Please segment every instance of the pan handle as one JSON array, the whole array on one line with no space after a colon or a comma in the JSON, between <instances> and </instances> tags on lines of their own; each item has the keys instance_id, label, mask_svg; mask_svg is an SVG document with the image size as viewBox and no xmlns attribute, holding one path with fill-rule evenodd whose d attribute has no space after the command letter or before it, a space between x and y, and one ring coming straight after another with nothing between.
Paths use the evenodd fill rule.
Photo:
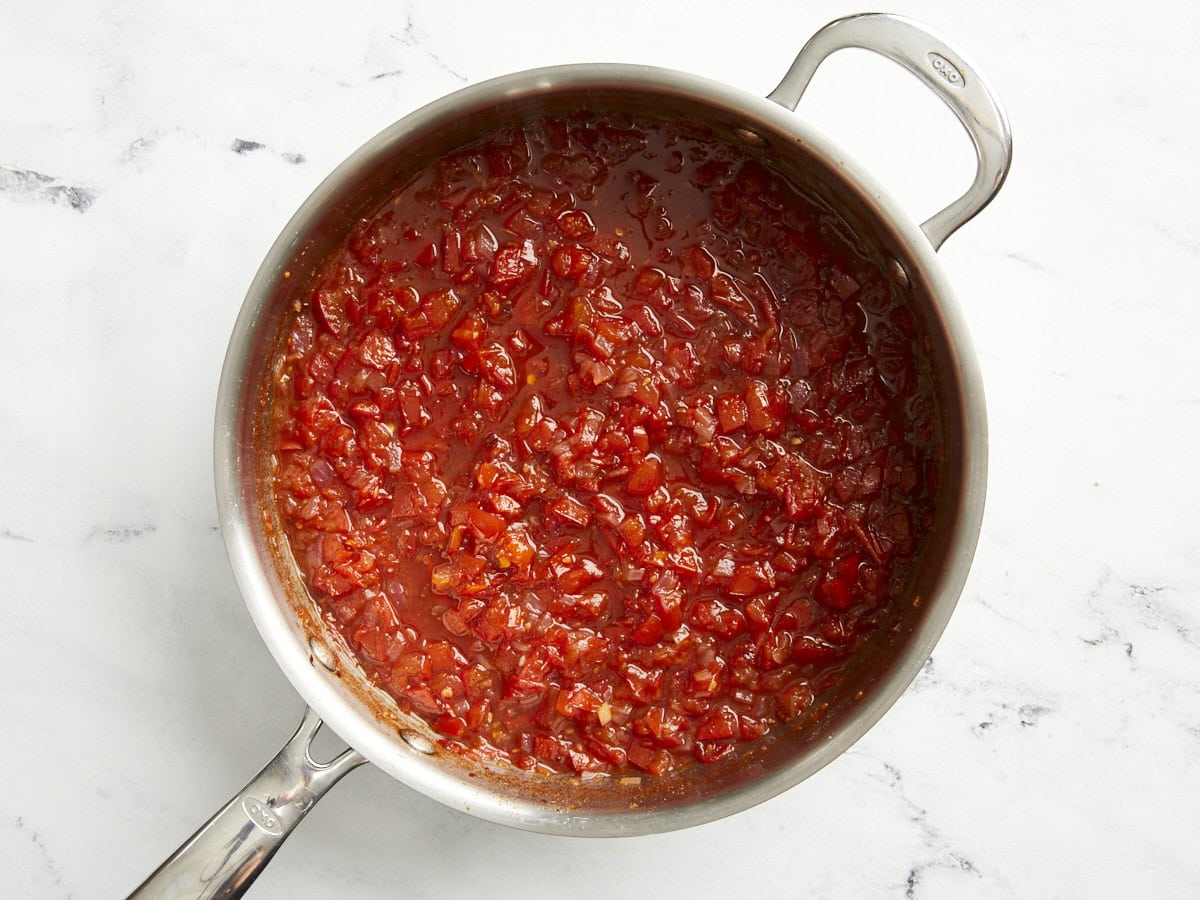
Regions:
<instances>
[{"instance_id":1,"label":"pan handle","mask_svg":"<svg viewBox=\"0 0 1200 900\"><path fill-rule=\"evenodd\" d=\"M1009 122L997 96L985 78L958 52L923 26L900 16L876 13L851 16L834 21L816 33L800 51L792 65L768 99L794 110L819 65L831 54L845 48L861 48L883 55L915 74L954 112L972 140L978 164L974 181L965 194L922 224L921 228L936 251L951 234L985 207L1000 189L1011 166L1012 142Z\"/></svg>"},{"instance_id":2,"label":"pan handle","mask_svg":"<svg viewBox=\"0 0 1200 900\"><path fill-rule=\"evenodd\" d=\"M255 777L130 895L131 900L171 897L192 900L241 897L281 845L316 802L346 774L367 760L351 748L325 764L315 762L310 754L311 742L323 723L311 709L306 709L302 724L274 758Z\"/></svg>"}]
</instances>

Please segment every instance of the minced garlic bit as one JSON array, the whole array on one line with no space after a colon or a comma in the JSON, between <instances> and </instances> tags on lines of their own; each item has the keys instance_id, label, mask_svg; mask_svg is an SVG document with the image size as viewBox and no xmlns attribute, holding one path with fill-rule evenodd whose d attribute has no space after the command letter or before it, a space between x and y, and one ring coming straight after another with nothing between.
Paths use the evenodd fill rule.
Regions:
<instances>
[{"instance_id":1,"label":"minced garlic bit","mask_svg":"<svg viewBox=\"0 0 1200 900\"><path fill-rule=\"evenodd\" d=\"M597 711L598 719L601 725L606 725L612 720L612 712L611 705L606 701L600 705Z\"/></svg>"}]
</instances>

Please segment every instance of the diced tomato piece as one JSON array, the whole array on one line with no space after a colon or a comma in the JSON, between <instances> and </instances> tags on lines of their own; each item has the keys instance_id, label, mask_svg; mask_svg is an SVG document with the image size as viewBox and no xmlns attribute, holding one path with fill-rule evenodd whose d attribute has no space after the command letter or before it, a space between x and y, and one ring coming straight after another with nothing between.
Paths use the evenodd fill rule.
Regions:
<instances>
[{"instance_id":1,"label":"diced tomato piece","mask_svg":"<svg viewBox=\"0 0 1200 900\"><path fill-rule=\"evenodd\" d=\"M577 593L589 585L603 578L604 572L594 560L584 558L575 565L562 572L558 577L558 588L567 593Z\"/></svg>"},{"instance_id":2,"label":"diced tomato piece","mask_svg":"<svg viewBox=\"0 0 1200 900\"><path fill-rule=\"evenodd\" d=\"M724 758L732 753L735 748L732 743L724 742L697 741L693 753L701 763L712 763Z\"/></svg>"},{"instance_id":3,"label":"diced tomato piece","mask_svg":"<svg viewBox=\"0 0 1200 900\"><path fill-rule=\"evenodd\" d=\"M474 506L471 506L468 512L468 519L471 525L480 536L489 539L494 538L504 530L507 524L503 518L492 513Z\"/></svg>"},{"instance_id":4,"label":"diced tomato piece","mask_svg":"<svg viewBox=\"0 0 1200 900\"><path fill-rule=\"evenodd\" d=\"M528 279L536 268L537 258L532 240L527 239L519 244L509 243L504 245L496 252L489 280L501 288L510 288Z\"/></svg>"},{"instance_id":5,"label":"diced tomato piece","mask_svg":"<svg viewBox=\"0 0 1200 900\"><path fill-rule=\"evenodd\" d=\"M696 739L704 741L721 740L734 737L737 733L739 727L737 714L729 706L721 706L708 715L697 727L695 733Z\"/></svg>"},{"instance_id":6,"label":"diced tomato piece","mask_svg":"<svg viewBox=\"0 0 1200 900\"><path fill-rule=\"evenodd\" d=\"M757 433L778 434L782 431L785 399L781 396L771 391L763 381L754 378L747 384L745 398L748 425L751 430Z\"/></svg>"},{"instance_id":7,"label":"diced tomato piece","mask_svg":"<svg viewBox=\"0 0 1200 900\"><path fill-rule=\"evenodd\" d=\"M791 650L791 658L800 663L827 663L838 659L845 654L845 649L833 644L822 638L811 635L801 635L793 639Z\"/></svg>"},{"instance_id":8,"label":"diced tomato piece","mask_svg":"<svg viewBox=\"0 0 1200 900\"><path fill-rule=\"evenodd\" d=\"M447 631L456 636L461 636L466 634L469 630L467 624L457 609L448 609L442 615L442 622Z\"/></svg>"},{"instance_id":9,"label":"diced tomato piece","mask_svg":"<svg viewBox=\"0 0 1200 900\"><path fill-rule=\"evenodd\" d=\"M383 632L377 628L365 628L355 632L355 642L365 652L376 661L386 661L391 642L389 637Z\"/></svg>"},{"instance_id":10,"label":"diced tomato piece","mask_svg":"<svg viewBox=\"0 0 1200 900\"><path fill-rule=\"evenodd\" d=\"M476 350L482 345L482 341L486 331L486 325L482 317L474 314L465 318L451 333L451 340L455 346L469 350Z\"/></svg>"},{"instance_id":11,"label":"diced tomato piece","mask_svg":"<svg viewBox=\"0 0 1200 900\"><path fill-rule=\"evenodd\" d=\"M748 414L745 401L740 396L729 394L722 394L716 398L716 407L718 423L722 432L727 434L746 427L748 420Z\"/></svg>"},{"instance_id":12,"label":"diced tomato piece","mask_svg":"<svg viewBox=\"0 0 1200 900\"><path fill-rule=\"evenodd\" d=\"M725 589L728 594L735 597L742 597L749 596L764 590L769 590L775 586L775 582L773 570L769 563L762 562L738 564L734 570L733 576Z\"/></svg>"},{"instance_id":13,"label":"diced tomato piece","mask_svg":"<svg viewBox=\"0 0 1200 900\"><path fill-rule=\"evenodd\" d=\"M432 673L428 655L419 651L402 652L392 665L392 677L412 677L423 681L428 679Z\"/></svg>"},{"instance_id":14,"label":"diced tomato piece","mask_svg":"<svg viewBox=\"0 0 1200 900\"><path fill-rule=\"evenodd\" d=\"M665 750L657 750L650 746L641 742L635 741L627 748L627 758L630 763L654 776L661 776L672 769L672 759L670 753Z\"/></svg>"},{"instance_id":15,"label":"diced tomato piece","mask_svg":"<svg viewBox=\"0 0 1200 900\"><path fill-rule=\"evenodd\" d=\"M812 687L806 683L798 683L784 689L777 697L776 704L779 716L782 720L787 721L795 718L810 707L814 701L815 697Z\"/></svg>"},{"instance_id":16,"label":"diced tomato piece","mask_svg":"<svg viewBox=\"0 0 1200 900\"><path fill-rule=\"evenodd\" d=\"M625 518L618 528L619 533L627 545L632 548L640 547L645 540L646 529L644 521L638 513Z\"/></svg>"},{"instance_id":17,"label":"diced tomato piece","mask_svg":"<svg viewBox=\"0 0 1200 900\"><path fill-rule=\"evenodd\" d=\"M514 388L517 383L517 375L516 368L508 351L503 345L497 342L493 342L478 350L479 368L481 373L502 389L507 390Z\"/></svg>"},{"instance_id":18,"label":"diced tomato piece","mask_svg":"<svg viewBox=\"0 0 1200 900\"><path fill-rule=\"evenodd\" d=\"M530 565L534 558L536 551L536 547L525 524L516 524L509 526L497 543L496 549L498 565L503 569L512 566L522 569Z\"/></svg>"},{"instance_id":19,"label":"diced tomato piece","mask_svg":"<svg viewBox=\"0 0 1200 900\"><path fill-rule=\"evenodd\" d=\"M666 627L659 615L653 614L647 617L629 636L639 644L648 645L656 643L666 632Z\"/></svg>"},{"instance_id":20,"label":"diced tomato piece","mask_svg":"<svg viewBox=\"0 0 1200 900\"><path fill-rule=\"evenodd\" d=\"M848 609L854 602L852 586L844 579L834 577L823 581L819 589L818 596L825 605L835 609Z\"/></svg>"},{"instance_id":21,"label":"diced tomato piece","mask_svg":"<svg viewBox=\"0 0 1200 900\"><path fill-rule=\"evenodd\" d=\"M861 563L861 556L855 552L840 559L826 575L818 589L817 596L823 604L834 609L846 609L853 605L856 599L856 588L858 577L858 570Z\"/></svg>"},{"instance_id":22,"label":"diced tomato piece","mask_svg":"<svg viewBox=\"0 0 1200 900\"><path fill-rule=\"evenodd\" d=\"M587 526L591 519L591 512L586 506L573 497L563 496L551 503L548 511L562 521L582 528Z\"/></svg>"},{"instance_id":23,"label":"diced tomato piece","mask_svg":"<svg viewBox=\"0 0 1200 900\"><path fill-rule=\"evenodd\" d=\"M684 743L688 725L686 717L672 712L660 706L652 706L644 716L634 722L633 727L635 733L651 739L655 744L665 747L677 747Z\"/></svg>"},{"instance_id":24,"label":"diced tomato piece","mask_svg":"<svg viewBox=\"0 0 1200 900\"><path fill-rule=\"evenodd\" d=\"M596 227L588 214L581 210L568 210L558 215L556 222L564 235L571 240L586 240L596 234Z\"/></svg>"},{"instance_id":25,"label":"diced tomato piece","mask_svg":"<svg viewBox=\"0 0 1200 900\"><path fill-rule=\"evenodd\" d=\"M660 595L655 595L655 608L665 631L673 631L679 627L682 622L682 591L673 591Z\"/></svg>"},{"instance_id":26,"label":"diced tomato piece","mask_svg":"<svg viewBox=\"0 0 1200 900\"><path fill-rule=\"evenodd\" d=\"M317 319L331 333L338 338L345 337L350 327L346 315L346 298L344 293L336 290L318 289L313 296L313 306L317 314Z\"/></svg>"},{"instance_id":27,"label":"diced tomato piece","mask_svg":"<svg viewBox=\"0 0 1200 900\"><path fill-rule=\"evenodd\" d=\"M584 684L577 683L570 687L559 691L555 706L559 713L570 718L591 719L604 702L597 694Z\"/></svg>"},{"instance_id":28,"label":"diced tomato piece","mask_svg":"<svg viewBox=\"0 0 1200 900\"><path fill-rule=\"evenodd\" d=\"M437 264L439 254L437 245L431 242L425 246L419 254L414 258L417 264L427 268L431 268Z\"/></svg>"},{"instance_id":29,"label":"diced tomato piece","mask_svg":"<svg viewBox=\"0 0 1200 900\"><path fill-rule=\"evenodd\" d=\"M661 486L663 477L662 464L661 460L655 455L650 455L645 458L634 467L629 476L626 487L631 494L645 496L651 494Z\"/></svg>"},{"instance_id":30,"label":"diced tomato piece","mask_svg":"<svg viewBox=\"0 0 1200 900\"><path fill-rule=\"evenodd\" d=\"M374 330L362 338L358 351L358 358L365 364L378 369L382 369L395 360L396 354L394 344L389 336L377 330Z\"/></svg>"},{"instance_id":31,"label":"diced tomato piece","mask_svg":"<svg viewBox=\"0 0 1200 900\"><path fill-rule=\"evenodd\" d=\"M765 720L743 715L739 717L739 736L742 741L753 741L763 736L767 730L767 724Z\"/></svg>"},{"instance_id":32,"label":"diced tomato piece","mask_svg":"<svg viewBox=\"0 0 1200 900\"><path fill-rule=\"evenodd\" d=\"M665 280L665 273L658 269L648 268L640 271L634 279L633 284L634 292L641 296L649 296L660 290Z\"/></svg>"},{"instance_id":33,"label":"diced tomato piece","mask_svg":"<svg viewBox=\"0 0 1200 900\"><path fill-rule=\"evenodd\" d=\"M447 641L434 641L429 643L427 647L433 673L455 673L467 666L467 660L460 650L453 644Z\"/></svg>"},{"instance_id":34,"label":"diced tomato piece","mask_svg":"<svg viewBox=\"0 0 1200 900\"><path fill-rule=\"evenodd\" d=\"M642 703L649 703L658 699L660 695L663 674L660 670L648 671L633 663L627 663L622 667L621 672L626 683L636 699Z\"/></svg>"},{"instance_id":35,"label":"diced tomato piece","mask_svg":"<svg viewBox=\"0 0 1200 900\"><path fill-rule=\"evenodd\" d=\"M523 699L540 693L546 688L550 667L549 661L541 655L530 655L526 660L506 682L504 692L504 699Z\"/></svg>"},{"instance_id":36,"label":"diced tomato piece","mask_svg":"<svg viewBox=\"0 0 1200 900\"><path fill-rule=\"evenodd\" d=\"M462 737L468 731L468 725L465 720L456 716L449 714L443 714L434 721L433 725L434 729L445 736L457 739Z\"/></svg>"},{"instance_id":37,"label":"diced tomato piece","mask_svg":"<svg viewBox=\"0 0 1200 900\"><path fill-rule=\"evenodd\" d=\"M727 639L733 638L745 631L747 626L745 616L740 610L732 609L713 599L701 599L692 606L691 621L699 628Z\"/></svg>"},{"instance_id":38,"label":"diced tomato piece","mask_svg":"<svg viewBox=\"0 0 1200 900\"><path fill-rule=\"evenodd\" d=\"M598 262L598 257L594 253L579 247L564 246L555 250L551 258L551 267L555 274L561 278L569 278L579 281L589 274L593 265Z\"/></svg>"},{"instance_id":39,"label":"diced tomato piece","mask_svg":"<svg viewBox=\"0 0 1200 900\"><path fill-rule=\"evenodd\" d=\"M421 685L404 688L399 691L401 697L409 702L413 710L425 716L434 716L442 713L442 704L429 687Z\"/></svg>"}]
</instances>

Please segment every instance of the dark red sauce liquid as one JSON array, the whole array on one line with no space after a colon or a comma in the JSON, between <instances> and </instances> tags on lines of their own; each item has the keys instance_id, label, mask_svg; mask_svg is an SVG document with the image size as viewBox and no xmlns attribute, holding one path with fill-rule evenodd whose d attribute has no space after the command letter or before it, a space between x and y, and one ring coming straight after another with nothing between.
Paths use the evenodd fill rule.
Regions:
<instances>
[{"instance_id":1,"label":"dark red sauce liquid","mask_svg":"<svg viewBox=\"0 0 1200 900\"><path fill-rule=\"evenodd\" d=\"M462 752L555 771L660 774L694 760L713 762L811 709L902 596L932 514L937 422L910 315L870 256L841 237L824 209L744 151L708 135L662 122L588 115L509 128L444 159L399 190L328 259L291 326L273 405L274 500L305 582L373 680Z\"/></svg>"}]
</instances>

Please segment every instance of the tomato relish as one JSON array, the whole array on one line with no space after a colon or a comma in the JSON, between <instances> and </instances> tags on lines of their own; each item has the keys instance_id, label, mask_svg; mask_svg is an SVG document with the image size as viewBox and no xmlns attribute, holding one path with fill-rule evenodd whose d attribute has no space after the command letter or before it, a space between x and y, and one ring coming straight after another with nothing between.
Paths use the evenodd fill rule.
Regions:
<instances>
[{"instance_id":1,"label":"tomato relish","mask_svg":"<svg viewBox=\"0 0 1200 900\"><path fill-rule=\"evenodd\" d=\"M932 512L938 431L928 372L920 362L915 321L870 253L847 238L834 215L763 161L707 130L644 117L580 114L508 127L441 159L398 188L323 264L289 326L272 405L273 497L293 555L311 592L373 680L459 752L541 771L659 775L694 761L714 763L814 708L905 592Z\"/></svg>"}]
</instances>

